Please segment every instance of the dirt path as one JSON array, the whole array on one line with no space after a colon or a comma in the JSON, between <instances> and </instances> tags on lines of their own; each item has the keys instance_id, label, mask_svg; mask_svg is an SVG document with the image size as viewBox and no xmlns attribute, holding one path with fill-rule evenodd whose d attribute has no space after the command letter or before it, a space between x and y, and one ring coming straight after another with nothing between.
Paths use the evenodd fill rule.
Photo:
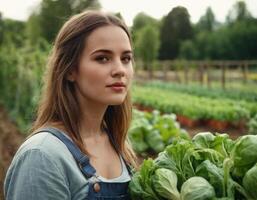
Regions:
<instances>
[{"instance_id":1,"label":"dirt path","mask_svg":"<svg viewBox=\"0 0 257 200\"><path fill-rule=\"evenodd\" d=\"M18 130L14 123L12 123L10 119L9 119L5 110L0 105L0 200L4 199L3 196L3 184L6 171L17 149L22 142L24 138L24 137Z\"/></svg>"}]
</instances>

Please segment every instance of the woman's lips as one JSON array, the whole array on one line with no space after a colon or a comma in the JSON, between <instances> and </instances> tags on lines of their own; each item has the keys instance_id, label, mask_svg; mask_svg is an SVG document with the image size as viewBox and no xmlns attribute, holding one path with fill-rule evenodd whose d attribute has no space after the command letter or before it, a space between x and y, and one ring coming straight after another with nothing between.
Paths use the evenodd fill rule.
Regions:
<instances>
[{"instance_id":1,"label":"woman's lips","mask_svg":"<svg viewBox=\"0 0 257 200\"><path fill-rule=\"evenodd\" d=\"M125 88L125 86L111 85L113 86L109 86L109 89L110 87L113 91L118 92L122 92Z\"/></svg>"},{"instance_id":2,"label":"woman's lips","mask_svg":"<svg viewBox=\"0 0 257 200\"><path fill-rule=\"evenodd\" d=\"M110 88L114 91L117 92L122 92L125 88L126 87L124 83L116 83L106 86Z\"/></svg>"}]
</instances>

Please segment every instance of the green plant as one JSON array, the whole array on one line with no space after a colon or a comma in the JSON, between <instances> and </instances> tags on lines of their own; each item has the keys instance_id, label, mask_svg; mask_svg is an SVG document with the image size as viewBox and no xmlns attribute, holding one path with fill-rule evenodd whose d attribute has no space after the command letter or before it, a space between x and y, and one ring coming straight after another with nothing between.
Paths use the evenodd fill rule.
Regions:
<instances>
[{"instance_id":1,"label":"green plant","mask_svg":"<svg viewBox=\"0 0 257 200\"><path fill-rule=\"evenodd\" d=\"M251 118L248 124L247 124L249 129L248 133L251 134L256 135L257 133L257 114L252 118Z\"/></svg>"},{"instance_id":2,"label":"green plant","mask_svg":"<svg viewBox=\"0 0 257 200\"><path fill-rule=\"evenodd\" d=\"M171 199L171 194L176 194L174 200L180 195L180 199L200 199L247 200L256 199L256 188L257 178L256 174L257 158L257 136L253 135L247 135L240 137L235 140L230 139L227 134L213 134L209 132L197 133L191 140L186 140L178 138L162 152L158 156L155 160L145 160L139 171L135 173L129 186L133 199L141 199L140 197L147 189L149 195L149 199ZM162 172L159 179L156 175L160 172L160 168ZM156 181L163 182L158 184L158 190L156 187ZM179 194L175 193L177 188ZM171 180L166 180L169 176ZM147 179L147 183L143 182Z\"/></svg>"}]
</instances>

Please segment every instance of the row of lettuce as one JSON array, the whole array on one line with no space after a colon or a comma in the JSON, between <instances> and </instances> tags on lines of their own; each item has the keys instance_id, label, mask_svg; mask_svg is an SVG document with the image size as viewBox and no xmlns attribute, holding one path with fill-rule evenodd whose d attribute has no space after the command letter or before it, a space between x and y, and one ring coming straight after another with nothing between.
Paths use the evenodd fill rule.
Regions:
<instances>
[{"instance_id":1,"label":"row of lettuce","mask_svg":"<svg viewBox=\"0 0 257 200\"><path fill-rule=\"evenodd\" d=\"M252 102L257 102L257 96L256 83L252 82L253 83L250 82L246 84L240 83L242 82L232 83L227 83L228 85L226 89L224 91L224 89L220 87L220 83L213 83L211 87L205 86L201 86L198 84L193 83L187 84L182 84L157 81L150 81L152 82L144 83L149 87L154 88L158 88L169 91L175 91L184 93L200 97L206 97L214 99L223 99L242 100Z\"/></svg>"},{"instance_id":2,"label":"row of lettuce","mask_svg":"<svg viewBox=\"0 0 257 200\"><path fill-rule=\"evenodd\" d=\"M257 105L256 101L248 101L242 98L241 100L238 98L233 99L231 98L216 98L208 96L194 95L176 90L170 89L169 87L163 88L149 84L150 85L135 85L133 88L133 101L138 104L160 110L162 112L169 113L173 113L187 117L194 120L216 120L230 122L234 124L248 121L252 118L257 114ZM255 97L253 94L253 100Z\"/></svg>"},{"instance_id":3,"label":"row of lettuce","mask_svg":"<svg viewBox=\"0 0 257 200\"><path fill-rule=\"evenodd\" d=\"M142 156L146 156L150 154L156 154L164 150L166 146L172 143L173 139L179 137L183 138L188 139L190 138L186 130L182 129L179 124L176 120L176 114L167 114L161 115L158 110L154 110L152 113L144 112L134 109L133 112L133 120L128 135L134 149L138 154Z\"/></svg>"},{"instance_id":4,"label":"row of lettuce","mask_svg":"<svg viewBox=\"0 0 257 200\"><path fill-rule=\"evenodd\" d=\"M150 158L144 161L139 170L134 172L132 180L130 183L129 188L132 200L142 200L146 199L151 200L225 200L252 200L257 199L257 135L245 135L240 137L235 140L230 139L227 134L213 134L209 132L197 133L192 139L187 139L180 137L173 138L171 144L166 147L165 150L159 153L158 157L153 160Z\"/></svg>"}]
</instances>

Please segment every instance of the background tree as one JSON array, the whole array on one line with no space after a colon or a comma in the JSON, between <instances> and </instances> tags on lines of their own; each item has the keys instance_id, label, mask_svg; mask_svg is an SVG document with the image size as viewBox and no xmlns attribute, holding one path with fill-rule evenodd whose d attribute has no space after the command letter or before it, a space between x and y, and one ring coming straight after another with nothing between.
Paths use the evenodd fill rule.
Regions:
<instances>
[{"instance_id":1,"label":"background tree","mask_svg":"<svg viewBox=\"0 0 257 200\"><path fill-rule=\"evenodd\" d=\"M88 8L92 9L96 9L100 8L100 4L98 0L74 0L76 1L68 0L43 0L40 5L37 11L33 12L29 18L27 26L27 32L30 37L32 44L35 40L35 38L42 37L48 41L48 42L52 42L63 23L72 15L80 12Z\"/></svg>"},{"instance_id":2,"label":"background tree","mask_svg":"<svg viewBox=\"0 0 257 200\"><path fill-rule=\"evenodd\" d=\"M0 11L0 47L3 42L4 27L4 22L3 21L2 14Z\"/></svg>"},{"instance_id":3,"label":"background tree","mask_svg":"<svg viewBox=\"0 0 257 200\"><path fill-rule=\"evenodd\" d=\"M100 9L101 7L101 6L98 0L73 0L75 1L71 1L72 12L74 13L78 13L81 12L86 9Z\"/></svg>"},{"instance_id":4,"label":"background tree","mask_svg":"<svg viewBox=\"0 0 257 200\"><path fill-rule=\"evenodd\" d=\"M39 41L41 37L42 39L41 31L42 33L42 28L39 24L39 15L35 12L33 12L29 17L26 24L26 34L29 40L30 44L34 44L38 42L38 39Z\"/></svg>"},{"instance_id":5,"label":"background tree","mask_svg":"<svg viewBox=\"0 0 257 200\"><path fill-rule=\"evenodd\" d=\"M2 39L2 45L8 45L11 43L13 43L14 47L16 47L18 48L22 46L24 42L25 38L25 22L19 21L20 20L6 19L0 19L0 32Z\"/></svg>"},{"instance_id":6,"label":"background tree","mask_svg":"<svg viewBox=\"0 0 257 200\"><path fill-rule=\"evenodd\" d=\"M153 61L157 58L160 41L159 43L159 34L158 29L157 29L150 25L147 25L141 29L137 36L138 36L137 40L135 44L135 49L137 53L138 56L142 59L144 67L144 69L146 69L150 72L150 76L152 76L153 65Z\"/></svg>"},{"instance_id":7,"label":"background tree","mask_svg":"<svg viewBox=\"0 0 257 200\"><path fill-rule=\"evenodd\" d=\"M169 14L165 17L164 17L162 26L160 32L160 41L161 41L159 54L159 58L163 60L168 59L173 59L177 57L179 53L179 48L181 44L182 41L192 38L193 34L192 27L190 21L190 17L186 8L180 6L172 9L172 11L168 13Z\"/></svg>"},{"instance_id":8,"label":"background tree","mask_svg":"<svg viewBox=\"0 0 257 200\"><path fill-rule=\"evenodd\" d=\"M133 21L133 25L132 29L133 31L137 31L144 27L148 25L158 26L158 21L152 17L148 15L143 12L138 13L134 18Z\"/></svg>"},{"instance_id":9,"label":"background tree","mask_svg":"<svg viewBox=\"0 0 257 200\"><path fill-rule=\"evenodd\" d=\"M150 67L149 65L156 57L156 48L158 52L159 42L159 38L158 33L159 35L159 30L160 24L159 26L159 21L146 14L142 12L139 12L135 17L133 21L133 26L131 27L132 37L133 40L135 45L134 46L134 51L136 59L136 60L140 61L139 60L143 61L143 66L142 66L145 70ZM149 45L153 45L148 49L147 50L147 46L151 46ZM149 44L151 42L154 44ZM155 29L154 31L151 29ZM147 35L148 33L149 31L149 35ZM148 58L151 57L150 59Z\"/></svg>"},{"instance_id":10,"label":"background tree","mask_svg":"<svg viewBox=\"0 0 257 200\"><path fill-rule=\"evenodd\" d=\"M250 12L248 11L246 3L243 1L238 1L233 5L232 9L229 12L226 18L227 22L230 23L236 22L239 21L246 20L250 18L252 18Z\"/></svg>"},{"instance_id":11,"label":"background tree","mask_svg":"<svg viewBox=\"0 0 257 200\"><path fill-rule=\"evenodd\" d=\"M215 16L211 8L209 6L206 11L205 15L202 16L196 25L197 30L200 31L207 31L212 32L214 29L217 23L215 19Z\"/></svg>"},{"instance_id":12,"label":"background tree","mask_svg":"<svg viewBox=\"0 0 257 200\"><path fill-rule=\"evenodd\" d=\"M158 20L142 12L140 12L134 17L133 22L133 26L131 27L132 37L132 38L135 44L137 40L137 36L141 29L149 25L155 27L157 29L159 29L159 25L160 27ZM137 52L136 55L137 57Z\"/></svg>"},{"instance_id":13,"label":"background tree","mask_svg":"<svg viewBox=\"0 0 257 200\"><path fill-rule=\"evenodd\" d=\"M232 47L231 46L230 57L233 59L238 59L236 60L245 59L256 59L257 57L257 19L254 19L250 21L240 21L236 23L234 23L231 27L227 27L229 30L228 38Z\"/></svg>"},{"instance_id":14,"label":"background tree","mask_svg":"<svg viewBox=\"0 0 257 200\"><path fill-rule=\"evenodd\" d=\"M199 58L199 54L198 50L195 46L194 42L191 40L186 40L181 43L181 45L179 53L179 57L183 59L192 60Z\"/></svg>"},{"instance_id":15,"label":"background tree","mask_svg":"<svg viewBox=\"0 0 257 200\"><path fill-rule=\"evenodd\" d=\"M60 28L62 25L72 13L72 8L69 0L54 0L56 1L50 0L43 0L41 4L41 9L40 11L38 24L41 28L41 33L44 38L48 41L51 42L55 37L57 32Z\"/></svg>"}]
</instances>

